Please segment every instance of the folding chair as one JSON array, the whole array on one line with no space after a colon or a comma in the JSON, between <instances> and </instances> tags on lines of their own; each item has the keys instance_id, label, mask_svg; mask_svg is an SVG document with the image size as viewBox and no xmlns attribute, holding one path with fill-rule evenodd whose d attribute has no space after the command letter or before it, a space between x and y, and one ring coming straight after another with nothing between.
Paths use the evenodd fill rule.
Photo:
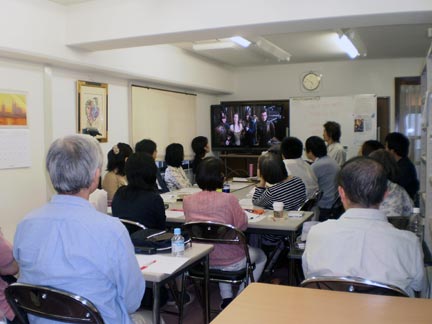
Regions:
<instances>
[{"instance_id":1,"label":"folding chair","mask_svg":"<svg viewBox=\"0 0 432 324\"><path fill-rule=\"evenodd\" d=\"M243 269L235 271L229 271L214 269L209 269L209 281L211 282L235 284L239 285L243 283L246 287L249 282L254 282L253 271L256 265L252 263L250 257L246 238L243 232L231 225L206 221L204 222L191 222L183 224L183 231L188 233L193 242L217 244L228 244L240 246L243 251L246 258L246 267ZM188 276L194 280L203 282L204 278L204 268L202 264L189 270Z\"/></svg>"},{"instance_id":2,"label":"folding chair","mask_svg":"<svg viewBox=\"0 0 432 324\"><path fill-rule=\"evenodd\" d=\"M102 316L92 302L85 298L72 293L50 287L19 283L14 283L6 288L5 292L6 298L20 323L25 324L29 323L27 314L30 314L47 319L72 323L85 323L104 324Z\"/></svg>"},{"instance_id":3,"label":"folding chair","mask_svg":"<svg viewBox=\"0 0 432 324\"><path fill-rule=\"evenodd\" d=\"M358 277L344 276L339 277L329 276L324 276L322 277L312 277L303 281L300 285L301 287L310 288L338 291L358 293L380 295L410 297L407 293L401 289L395 286L362 278Z\"/></svg>"}]
</instances>

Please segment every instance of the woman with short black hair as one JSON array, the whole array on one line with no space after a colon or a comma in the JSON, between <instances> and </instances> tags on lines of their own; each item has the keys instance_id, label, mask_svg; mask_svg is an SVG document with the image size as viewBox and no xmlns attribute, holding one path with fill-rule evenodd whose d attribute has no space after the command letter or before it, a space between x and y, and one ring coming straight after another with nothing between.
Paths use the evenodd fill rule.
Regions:
<instances>
[{"instance_id":1,"label":"woman with short black hair","mask_svg":"<svg viewBox=\"0 0 432 324\"><path fill-rule=\"evenodd\" d=\"M186 222L197 221L210 221L232 225L241 230L246 230L248 221L245 212L241 207L237 199L233 194L215 191L223 187L224 177L223 171L224 167L222 161L214 157L210 157L202 160L197 169L196 178L197 184L203 191L194 194L184 198L183 206ZM210 267L225 270L239 270L244 268L246 264L246 259L241 247L233 245L229 246L216 244L213 251L210 255ZM258 281L265 266L266 257L263 251L259 249L249 247L251 261L256 263L256 267L253 273L255 281ZM225 308L232 300L234 295L230 284L219 284L222 301L221 308Z\"/></svg>"},{"instance_id":2,"label":"woman with short black hair","mask_svg":"<svg viewBox=\"0 0 432 324\"><path fill-rule=\"evenodd\" d=\"M306 190L305 185L301 179L297 177L288 175L286 168L280 155L272 153L267 153L260 156L258 160L258 168L260 179L260 181L255 190L252 201L254 205L263 207L267 209L273 209L273 202L284 202L284 210L296 210L303 204L306 199ZM273 185L266 188L266 183Z\"/></svg>"},{"instance_id":3,"label":"woman with short black hair","mask_svg":"<svg viewBox=\"0 0 432 324\"><path fill-rule=\"evenodd\" d=\"M144 153L133 153L126 162L125 168L128 185L123 187L119 188L114 196L112 203L112 212L114 216L125 219L141 223L148 228L155 229L165 229L166 224L166 220L164 204L160 195L155 188L157 168L152 157Z\"/></svg>"},{"instance_id":4,"label":"woman with short black hair","mask_svg":"<svg viewBox=\"0 0 432 324\"><path fill-rule=\"evenodd\" d=\"M192 186L184 171L182 167L182 163L184 158L184 150L182 145L178 143L173 143L168 145L166 149L165 160L167 164L167 167L164 175L164 179L170 191L172 191Z\"/></svg>"}]
</instances>

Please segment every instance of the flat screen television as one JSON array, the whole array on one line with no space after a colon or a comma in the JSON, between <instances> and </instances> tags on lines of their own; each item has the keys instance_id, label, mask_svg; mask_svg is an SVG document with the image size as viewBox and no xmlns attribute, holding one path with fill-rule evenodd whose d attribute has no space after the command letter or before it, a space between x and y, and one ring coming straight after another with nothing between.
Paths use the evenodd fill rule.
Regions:
<instances>
[{"instance_id":1,"label":"flat screen television","mask_svg":"<svg viewBox=\"0 0 432 324\"><path fill-rule=\"evenodd\" d=\"M211 142L213 151L221 151L243 153L258 153L266 150L273 145L279 143L286 136L288 136L289 118L289 100L278 101L247 101L223 102L219 105L212 105L210 110L211 116Z\"/></svg>"}]
</instances>

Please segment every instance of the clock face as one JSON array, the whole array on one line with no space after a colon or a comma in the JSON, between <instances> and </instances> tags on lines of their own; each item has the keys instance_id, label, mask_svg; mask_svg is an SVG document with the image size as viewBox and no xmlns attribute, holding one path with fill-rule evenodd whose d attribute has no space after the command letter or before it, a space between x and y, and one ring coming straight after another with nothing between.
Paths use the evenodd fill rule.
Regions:
<instances>
[{"instance_id":1,"label":"clock face","mask_svg":"<svg viewBox=\"0 0 432 324\"><path fill-rule=\"evenodd\" d=\"M311 91L315 90L319 87L321 80L321 76L315 73L312 72L305 74L302 80L302 84L305 90Z\"/></svg>"}]
</instances>

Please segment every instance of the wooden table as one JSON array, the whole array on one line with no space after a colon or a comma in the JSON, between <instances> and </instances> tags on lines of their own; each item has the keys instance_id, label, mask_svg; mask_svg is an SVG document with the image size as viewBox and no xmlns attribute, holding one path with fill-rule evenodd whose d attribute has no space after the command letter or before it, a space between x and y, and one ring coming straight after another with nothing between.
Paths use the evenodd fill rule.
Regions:
<instances>
[{"instance_id":1,"label":"wooden table","mask_svg":"<svg viewBox=\"0 0 432 324\"><path fill-rule=\"evenodd\" d=\"M156 324L160 323L160 287L162 286L170 280L184 273L192 266L204 260L205 266L204 295L204 303L205 307L204 316L204 322L208 324L210 317L210 308L208 282L209 284L208 275L208 266L209 254L213 249L213 245L209 244L202 244L194 243L193 245L185 250L184 257L189 259L181 266L172 273L169 274L161 272L151 272L152 268L150 265L143 273L146 282L152 283L154 297L153 310L153 323ZM170 254L162 254L162 256L175 257ZM182 316L182 309L180 309L180 322L181 324ZM151 256L157 261L157 254ZM184 289L181 293L184 294Z\"/></svg>"},{"instance_id":2,"label":"wooden table","mask_svg":"<svg viewBox=\"0 0 432 324\"><path fill-rule=\"evenodd\" d=\"M320 323L341 324L363 324L367 323L396 324L432 323L432 300L400 297L394 297L331 291L256 283L247 286L243 292L225 309L213 320L211 324L240 323L255 324L270 323L275 324L279 323L314 324Z\"/></svg>"}]
</instances>

